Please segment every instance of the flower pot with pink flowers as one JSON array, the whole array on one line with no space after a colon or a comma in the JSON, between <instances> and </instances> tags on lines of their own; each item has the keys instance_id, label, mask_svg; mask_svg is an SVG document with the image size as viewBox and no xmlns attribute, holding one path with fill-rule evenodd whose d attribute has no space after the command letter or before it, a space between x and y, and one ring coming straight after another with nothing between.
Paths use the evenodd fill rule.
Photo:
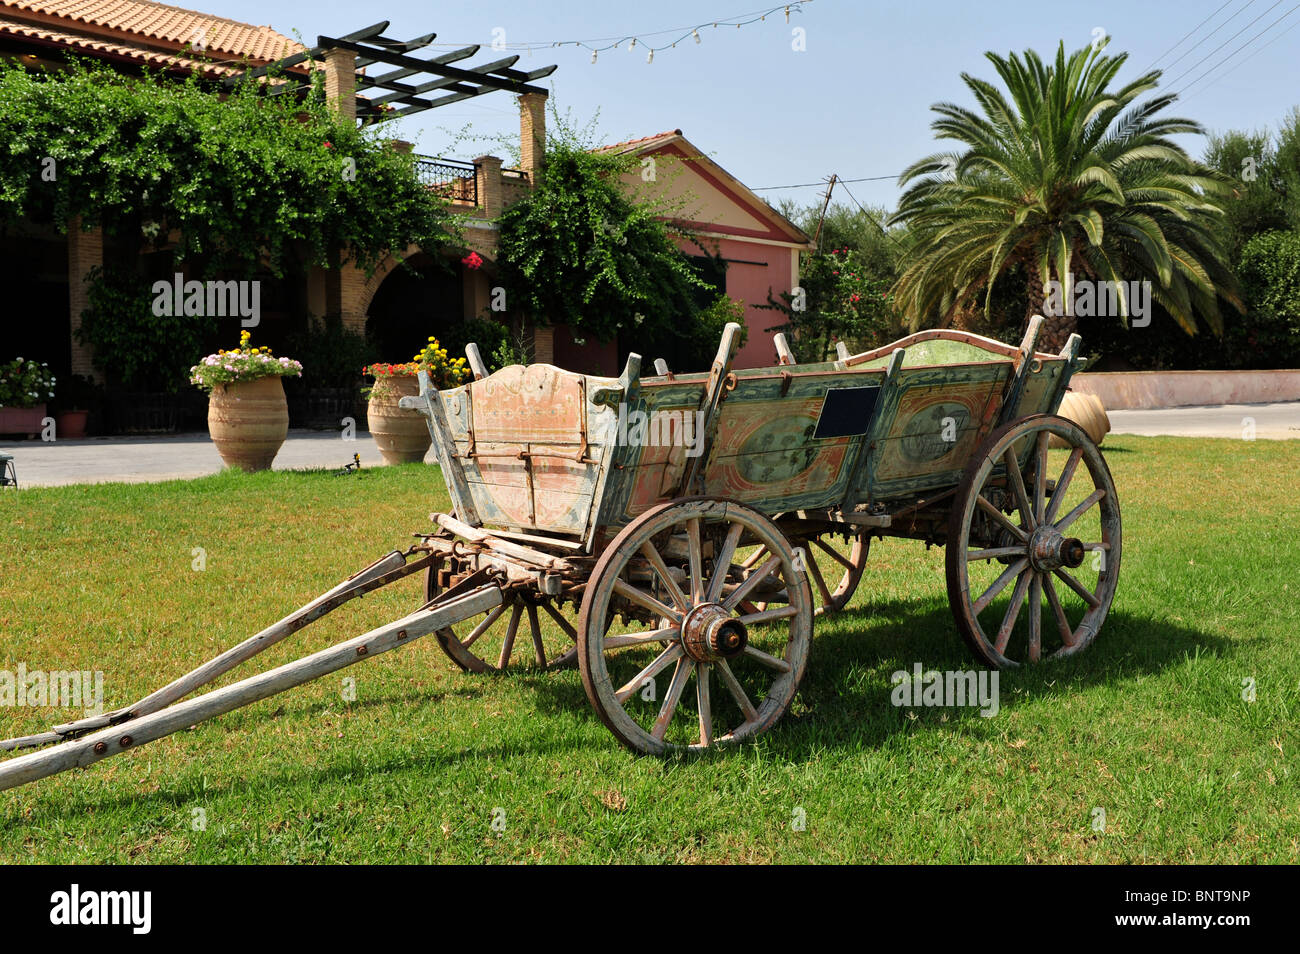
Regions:
<instances>
[{"instance_id":1,"label":"flower pot with pink flowers","mask_svg":"<svg viewBox=\"0 0 1300 954\"><path fill-rule=\"evenodd\" d=\"M269 348L250 346L251 334L246 330L241 333L239 348L209 355L191 369L191 382L209 393L208 423L210 435L223 461L230 467L250 471L268 470L287 435L289 416L281 378L302 375L302 365L297 360L273 356Z\"/></svg>"}]
</instances>

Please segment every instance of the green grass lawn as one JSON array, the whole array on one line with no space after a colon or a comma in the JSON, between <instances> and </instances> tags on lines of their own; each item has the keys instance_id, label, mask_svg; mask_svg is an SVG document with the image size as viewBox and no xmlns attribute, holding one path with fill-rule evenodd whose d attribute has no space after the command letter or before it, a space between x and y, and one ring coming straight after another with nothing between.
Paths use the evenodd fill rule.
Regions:
<instances>
[{"instance_id":1,"label":"green grass lawn","mask_svg":"<svg viewBox=\"0 0 1300 954\"><path fill-rule=\"evenodd\" d=\"M1118 597L1095 646L1073 660L1001 674L1001 710L991 719L972 709L900 709L889 703L894 670L975 668L946 606L942 550L900 540L877 542L856 597L844 614L818 621L807 675L792 711L758 742L694 760L639 759L621 747L592 714L576 671L487 677L462 674L430 638L98 765L0 794L0 862L840 862L1294 862L1300 854L1300 502L1300 443L1120 437L1105 446L1123 503L1125 550ZM436 469L413 465L339 477L326 474L229 474L186 482L0 492L0 668L103 670L107 708L126 704L256 631L429 526L427 513L448 506ZM418 576L348 606L224 678L223 684L399 617L422 602ZM2 708L0 738L32 732L82 715L68 709ZM356 679L356 702L341 698L344 676ZM1105 810L1105 832L1093 830L1094 809ZM1246 678L1254 679L1255 701L1242 699ZM206 570L192 568L199 546L206 552Z\"/></svg>"}]
</instances>

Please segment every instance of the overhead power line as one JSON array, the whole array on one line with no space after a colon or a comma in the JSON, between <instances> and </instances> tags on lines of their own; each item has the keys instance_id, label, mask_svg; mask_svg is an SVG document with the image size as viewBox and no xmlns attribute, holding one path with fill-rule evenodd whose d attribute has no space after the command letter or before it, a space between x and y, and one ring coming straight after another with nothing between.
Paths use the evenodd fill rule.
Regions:
<instances>
[{"instance_id":1,"label":"overhead power line","mask_svg":"<svg viewBox=\"0 0 1300 954\"><path fill-rule=\"evenodd\" d=\"M1193 35L1210 20L1225 8L1231 4L1235 0L1228 0L1203 20L1153 61L1144 72L1147 72L1155 66L1161 60Z\"/></svg>"},{"instance_id":2,"label":"overhead power line","mask_svg":"<svg viewBox=\"0 0 1300 954\"><path fill-rule=\"evenodd\" d=\"M1255 23L1261 19L1269 12L1281 4L1284 0L1275 0L1275 2L1264 11L1249 22L1199 61L1167 84L1172 87L1190 73L1194 71L1230 42L1239 36Z\"/></svg>"},{"instance_id":3,"label":"overhead power line","mask_svg":"<svg viewBox=\"0 0 1300 954\"><path fill-rule=\"evenodd\" d=\"M1280 23L1300 9L1300 3L1298 3L1230 53L1221 60L1189 82L1179 93L1184 93L1201 82L1207 77L1218 70L1244 49L1273 29ZM1244 60L1235 65L1240 65Z\"/></svg>"}]
</instances>

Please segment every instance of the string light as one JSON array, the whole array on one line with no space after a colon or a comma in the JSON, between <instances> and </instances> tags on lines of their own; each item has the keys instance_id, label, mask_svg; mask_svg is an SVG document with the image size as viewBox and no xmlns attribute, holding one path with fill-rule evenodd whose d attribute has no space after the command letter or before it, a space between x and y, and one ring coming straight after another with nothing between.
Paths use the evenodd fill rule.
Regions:
<instances>
[{"instance_id":1,"label":"string light","mask_svg":"<svg viewBox=\"0 0 1300 954\"><path fill-rule=\"evenodd\" d=\"M795 2L779 4L766 9L708 21L693 26L661 30L638 35L626 34L616 37L539 42L526 42L506 43L505 47L530 52L534 49L554 48L572 45L591 51L591 64L597 64L599 53L626 45L629 51L642 47L647 50L647 63L652 63L654 54L667 49L675 49L678 43L688 38L693 39L697 45L703 43L700 31L711 24L715 30L721 25L732 25L737 28L754 23L766 22L767 16L780 12L784 15L785 23L790 23L791 12L803 12L803 6L816 0L795 0ZM468 44L446 42L429 45L436 48L458 48ZM656 45L651 39L675 33L675 38Z\"/></svg>"}]
</instances>

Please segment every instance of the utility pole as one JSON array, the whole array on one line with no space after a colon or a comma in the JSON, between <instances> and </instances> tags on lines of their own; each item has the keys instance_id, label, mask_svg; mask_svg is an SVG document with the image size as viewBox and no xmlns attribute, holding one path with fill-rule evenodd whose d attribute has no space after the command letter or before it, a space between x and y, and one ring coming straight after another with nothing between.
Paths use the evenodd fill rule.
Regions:
<instances>
[{"instance_id":1,"label":"utility pole","mask_svg":"<svg viewBox=\"0 0 1300 954\"><path fill-rule=\"evenodd\" d=\"M831 174L828 183L828 187L825 194L823 205L819 218L814 239L814 243L818 250L820 250L820 236L825 216L837 178L837 174Z\"/></svg>"}]
</instances>

